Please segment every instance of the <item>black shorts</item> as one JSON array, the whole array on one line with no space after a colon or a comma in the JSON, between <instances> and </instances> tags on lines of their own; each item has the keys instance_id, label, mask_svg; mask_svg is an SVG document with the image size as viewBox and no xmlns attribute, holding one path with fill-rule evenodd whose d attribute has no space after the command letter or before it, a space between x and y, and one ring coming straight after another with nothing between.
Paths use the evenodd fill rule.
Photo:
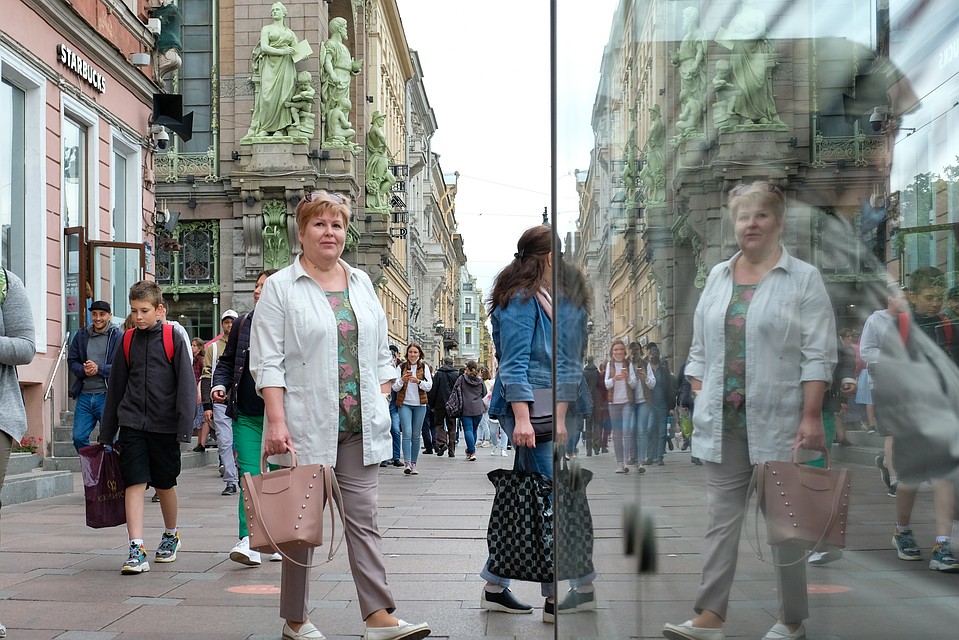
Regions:
<instances>
[{"instance_id":1,"label":"black shorts","mask_svg":"<svg viewBox=\"0 0 959 640\"><path fill-rule=\"evenodd\" d=\"M181 467L180 446L176 433L160 433L148 432L128 427L121 427L117 441L121 474L125 484L129 486L145 483L158 489L168 489L176 486Z\"/></svg>"}]
</instances>

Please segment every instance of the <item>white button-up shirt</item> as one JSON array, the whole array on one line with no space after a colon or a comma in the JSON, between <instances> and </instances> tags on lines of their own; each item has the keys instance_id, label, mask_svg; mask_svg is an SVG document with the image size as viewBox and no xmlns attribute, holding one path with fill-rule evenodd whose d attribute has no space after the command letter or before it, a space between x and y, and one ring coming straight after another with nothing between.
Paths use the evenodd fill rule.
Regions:
<instances>
[{"instance_id":1,"label":"white button-up shirt","mask_svg":"<svg viewBox=\"0 0 959 640\"><path fill-rule=\"evenodd\" d=\"M793 443L802 417L802 383L808 381L830 381L838 358L834 313L821 276L813 266L792 257L784 249L780 260L759 282L746 317L746 381L745 404L750 461L791 460ZM703 385L695 403L693 455L710 462L721 462L722 446L726 314L733 290L733 267L741 252L712 269L695 311L692 343L684 374L702 380Z\"/></svg>"},{"instance_id":2,"label":"white button-up shirt","mask_svg":"<svg viewBox=\"0 0 959 640\"><path fill-rule=\"evenodd\" d=\"M334 465L336 461L339 418L339 375L337 322L324 289L305 272L298 257L293 263L267 279L257 306L252 325L250 343L250 370L258 392L267 387L284 388L285 420L297 452L298 463ZM387 321L369 277L340 260L348 275L349 299L358 324L358 354L363 437L364 465L376 464L390 457L392 444L388 403L380 388L381 383L392 381L396 374L388 348ZM268 418L264 418L264 435L268 426Z\"/></svg>"}]
</instances>

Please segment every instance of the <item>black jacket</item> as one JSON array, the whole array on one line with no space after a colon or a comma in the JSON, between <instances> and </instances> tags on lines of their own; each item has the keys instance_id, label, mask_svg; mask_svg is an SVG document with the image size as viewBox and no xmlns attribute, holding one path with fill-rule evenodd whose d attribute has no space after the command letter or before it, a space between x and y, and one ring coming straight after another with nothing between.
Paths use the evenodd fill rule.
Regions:
<instances>
[{"instance_id":1,"label":"black jacket","mask_svg":"<svg viewBox=\"0 0 959 640\"><path fill-rule=\"evenodd\" d=\"M445 404L451 393L454 385L460 374L458 370L452 366L444 364L433 373L433 384L429 395L430 405L435 411L439 411L445 417Z\"/></svg>"},{"instance_id":2,"label":"black jacket","mask_svg":"<svg viewBox=\"0 0 959 640\"><path fill-rule=\"evenodd\" d=\"M174 333L174 355L172 363L168 361L162 338L162 322L157 322L152 328L134 330L130 348L130 362L129 366L122 345L115 351L104 407L99 442L110 445L120 426L157 433L176 433L181 442L190 442L196 410L197 391L192 362L192 353L185 341Z\"/></svg>"},{"instance_id":3,"label":"black jacket","mask_svg":"<svg viewBox=\"0 0 959 640\"><path fill-rule=\"evenodd\" d=\"M216 367L212 375L212 387L223 386L228 394L233 386L237 385L236 401L235 406L228 405L227 414L234 419L236 408L245 415L260 416L264 415L265 408L262 398L256 393L255 384L247 366L249 354L250 338L254 310L240 317L235 321L224 350L217 361Z\"/></svg>"}]
</instances>

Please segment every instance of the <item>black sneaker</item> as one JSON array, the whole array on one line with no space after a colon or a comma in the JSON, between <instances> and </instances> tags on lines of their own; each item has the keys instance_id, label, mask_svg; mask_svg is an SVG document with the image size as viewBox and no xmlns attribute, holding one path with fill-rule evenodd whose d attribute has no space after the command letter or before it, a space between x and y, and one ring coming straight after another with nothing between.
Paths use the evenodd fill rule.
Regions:
<instances>
[{"instance_id":1,"label":"black sneaker","mask_svg":"<svg viewBox=\"0 0 959 640\"><path fill-rule=\"evenodd\" d=\"M562 601L559 605L559 613L570 613L595 609L595 591L584 593L570 589ZM555 622L555 603L545 600L543 612L543 621L549 623Z\"/></svg>"},{"instance_id":2,"label":"black sneaker","mask_svg":"<svg viewBox=\"0 0 959 640\"><path fill-rule=\"evenodd\" d=\"M220 494L224 496L236 495L237 491L237 486L233 483L228 483L224 489Z\"/></svg>"},{"instance_id":3,"label":"black sneaker","mask_svg":"<svg viewBox=\"0 0 959 640\"><path fill-rule=\"evenodd\" d=\"M491 593L484 588L481 598L481 608L491 611L498 611L513 614L527 614L532 612L533 606L517 601L508 588L500 593Z\"/></svg>"},{"instance_id":4,"label":"black sneaker","mask_svg":"<svg viewBox=\"0 0 959 640\"><path fill-rule=\"evenodd\" d=\"M151 498L151 502L154 503L159 503L160 499L159 495L155 492Z\"/></svg>"},{"instance_id":5,"label":"black sneaker","mask_svg":"<svg viewBox=\"0 0 959 640\"><path fill-rule=\"evenodd\" d=\"M389 465L390 461L382 461L379 466L380 468L386 467Z\"/></svg>"},{"instance_id":6,"label":"black sneaker","mask_svg":"<svg viewBox=\"0 0 959 640\"><path fill-rule=\"evenodd\" d=\"M887 492L887 496L892 497L896 497L896 493L898 485L898 482L891 482L888 487Z\"/></svg>"},{"instance_id":7,"label":"black sneaker","mask_svg":"<svg viewBox=\"0 0 959 640\"><path fill-rule=\"evenodd\" d=\"M392 462L392 466L395 467L400 467L404 466L402 461L399 459L393 459Z\"/></svg>"},{"instance_id":8,"label":"black sneaker","mask_svg":"<svg viewBox=\"0 0 959 640\"><path fill-rule=\"evenodd\" d=\"M876 455L875 464L879 470L881 479L883 483L887 488L887 489L891 487L890 476L888 468L884 465L884 454Z\"/></svg>"}]
</instances>

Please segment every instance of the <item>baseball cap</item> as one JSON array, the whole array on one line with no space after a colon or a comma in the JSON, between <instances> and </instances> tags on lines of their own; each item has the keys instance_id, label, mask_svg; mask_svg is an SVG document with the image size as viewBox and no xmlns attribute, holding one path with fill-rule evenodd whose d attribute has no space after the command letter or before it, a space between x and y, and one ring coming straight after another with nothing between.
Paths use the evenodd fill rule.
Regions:
<instances>
[{"instance_id":1,"label":"baseball cap","mask_svg":"<svg viewBox=\"0 0 959 640\"><path fill-rule=\"evenodd\" d=\"M221 316L221 322L228 318L234 319L234 320L238 318L238 315L236 311L232 309L227 309Z\"/></svg>"},{"instance_id":2,"label":"baseball cap","mask_svg":"<svg viewBox=\"0 0 959 640\"><path fill-rule=\"evenodd\" d=\"M90 306L90 311L104 311L108 313L112 313L110 304L107 302L102 300L98 300L93 302Z\"/></svg>"}]
</instances>

